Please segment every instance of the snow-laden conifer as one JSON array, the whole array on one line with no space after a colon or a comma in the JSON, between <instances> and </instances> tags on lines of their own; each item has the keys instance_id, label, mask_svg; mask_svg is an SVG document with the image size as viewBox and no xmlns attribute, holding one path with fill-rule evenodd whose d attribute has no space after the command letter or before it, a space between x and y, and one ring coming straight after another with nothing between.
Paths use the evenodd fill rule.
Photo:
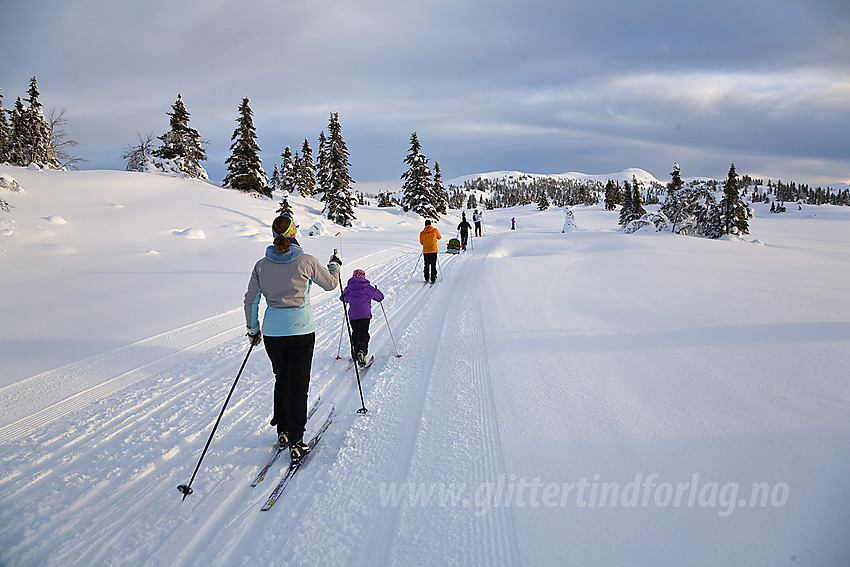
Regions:
<instances>
[{"instance_id":1,"label":"snow-laden conifer","mask_svg":"<svg viewBox=\"0 0 850 567\"><path fill-rule=\"evenodd\" d=\"M238 126L232 135L231 156L225 160L227 167L227 173L222 183L223 187L227 187L264 196L271 197L271 192L267 176L262 167L262 162L259 156L260 149L256 141L256 134L248 98L243 98L239 108Z\"/></svg>"},{"instance_id":2,"label":"snow-laden conifer","mask_svg":"<svg viewBox=\"0 0 850 567\"><path fill-rule=\"evenodd\" d=\"M305 138L302 148L301 160L298 168L296 188L301 195L306 197L314 195L316 183L316 172L313 160L313 153L308 140Z\"/></svg>"},{"instance_id":3,"label":"snow-laden conifer","mask_svg":"<svg viewBox=\"0 0 850 567\"><path fill-rule=\"evenodd\" d=\"M182 95L178 93L177 100L172 106L172 113L168 111L170 130L158 138L162 143L160 147L152 152L155 157L172 160L176 163L180 171L193 178L209 179L206 171L200 163L206 160L206 154L203 148L204 142L201 138L199 132L189 126L189 114L182 99Z\"/></svg>"},{"instance_id":4,"label":"snow-laden conifer","mask_svg":"<svg viewBox=\"0 0 850 567\"><path fill-rule=\"evenodd\" d=\"M410 147L404 162L409 167L401 177L404 182L402 188L403 193L402 200L402 206L405 211L412 211L427 219L439 220L439 216L432 200L431 175L427 157L421 151L421 147L417 133L413 132L410 139Z\"/></svg>"},{"instance_id":5,"label":"snow-laden conifer","mask_svg":"<svg viewBox=\"0 0 850 567\"><path fill-rule=\"evenodd\" d=\"M323 198L326 204L325 212L328 219L341 226L350 226L355 217L351 186L354 182L351 178L349 172L349 152L342 136L338 113L331 113L328 127L329 137L327 144L328 150L328 163L329 187Z\"/></svg>"}]
</instances>

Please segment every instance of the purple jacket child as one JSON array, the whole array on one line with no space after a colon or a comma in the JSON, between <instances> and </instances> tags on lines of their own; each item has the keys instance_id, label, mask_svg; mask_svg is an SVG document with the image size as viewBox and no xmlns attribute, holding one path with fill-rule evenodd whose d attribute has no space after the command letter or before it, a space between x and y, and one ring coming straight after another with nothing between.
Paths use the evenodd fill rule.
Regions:
<instances>
[{"instance_id":1,"label":"purple jacket child","mask_svg":"<svg viewBox=\"0 0 850 567\"><path fill-rule=\"evenodd\" d=\"M369 281L365 277L365 272L359 269L354 271L353 277L349 279L347 284L343 292L344 301L350 305L349 316L351 320L371 318L371 300L381 302L384 298L383 293L379 290L371 285Z\"/></svg>"},{"instance_id":2,"label":"purple jacket child","mask_svg":"<svg viewBox=\"0 0 850 567\"><path fill-rule=\"evenodd\" d=\"M361 366L365 364L365 357L368 350L369 336L369 326L371 318L371 304L372 300L380 302L384 299L383 293L371 284L366 278L364 270L356 269L343 291L342 300L350 305L349 314L352 331L352 342L353 356Z\"/></svg>"}]
</instances>

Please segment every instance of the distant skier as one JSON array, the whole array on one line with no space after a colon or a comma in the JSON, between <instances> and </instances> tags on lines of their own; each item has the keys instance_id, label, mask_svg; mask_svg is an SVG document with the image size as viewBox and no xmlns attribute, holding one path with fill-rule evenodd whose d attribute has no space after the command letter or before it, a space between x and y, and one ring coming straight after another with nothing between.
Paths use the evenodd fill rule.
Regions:
<instances>
[{"instance_id":1,"label":"distant skier","mask_svg":"<svg viewBox=\"0 0 850 567\"><path fill-rule=\"evenodd\" d=\"M512 217L511 220L511 230L515 230L515 217Z\"/></svg>"},{"instance_id":2,"label":"distant skier","mask_svg":"<svg viewBox=\"0 0 850 567\"><path fill-rule=\"evenodd\" d=\"M244 299L244 308L250 341L256 346L265 335L265 349L270 359L275 377L273 426L277 426L278 440L281 447L289 446L292 461L300 460L310 451L303 439L307 417L307 403L311 366L315 341L315 327L309 293L312 282L329 291L337 287L341 261L333 254L326 268L314 257L305 253L295 240L296 228L289 216L278 216L271 225L275 243L266 249L265 257L258 261L253 270ZM259 318L259 302L264 295L267 306L263 316L261 333Z\"/></svg>"},{"instance_id":3,"label":"distant skier","mask_svg":"<svg viewBox=\"0 0 850 567\"><path fill-rule=\"evenodd\" d=\"M370 338L369 329L371 318L371 301L381 302L384 298L383 293L370 283L366 278L365 270L355 269L340 298L351 306L348 312L351 326L353 355L358 364L362 367L366 365L366 358Z\"/></svg>"},{"instance_id":4,"label":"distant skier","mask_svg":"<svg viewBox=\"0 0 850 567\"><path fill-rule=\"evenodd\" d=\"M482 226L483 218L481 214L478 210L475 210L473 214L473 220L475 227L475 237L482 237Z\"/></svg>"},{"instance_id":5,"label":"distant skier","mask_svg":"<svg viewBox=\"0 0 850 567\"><path fill-rule=\"evenodd\" d=\"M472 227L466 218L465 212L463 212L461 222L457 228L460 232L462 250L466 250L468 239L468 235L469 231Z\"/></svg>"},{"instance_id":6,"label":"distant skier","mask_svg":"<svg viewBox=\"0 0 850 567\"><path fill-rule=\"evenodd\" d=\"M435 283L437 275L437 270L436 266L438 249L437 240L441 239L441 234L436 228L432 226L431 220L425 220L425 228L421 231L419 240L423 248L424 268L424 275L426 282Z\"/></svg>"}]
</instances>

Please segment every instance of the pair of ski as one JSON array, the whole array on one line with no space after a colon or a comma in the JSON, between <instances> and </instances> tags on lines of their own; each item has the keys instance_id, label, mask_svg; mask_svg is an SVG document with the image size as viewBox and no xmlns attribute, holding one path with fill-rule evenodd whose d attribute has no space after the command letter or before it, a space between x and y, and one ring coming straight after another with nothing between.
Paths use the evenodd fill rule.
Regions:
<instances>
[{"instance_id":1,"label":"pair of ski","mask_svg":"<svg viewBox=\"0 0 850 567\"><path fill-rule=\"evenodd\" d=\"M321 439L335 417L335 409L333 406L329 415L322 426L308 443L310 450L304 457L295 461L292 461L287 469L261 509L263 511L268 511L279 498L281 494L288 485L296 473L301 467L306 459L310 457L312 451ZM264 480L266 474L276 461L281 453L285 452L286 448L282 447L278 444L275 448L275 452L251 484L252 488ZM308 414L308 420L315 412L319 404L318 399Z\"/></svg>"},{"instance_id":2,"label":"pair of ski","mask_svg":"<svg viewBox=\"0 0 850 567\"><path fill-rule=\"evenodd\" d=\"M365 365L359 366L359 369L362 371L368 369L374 362L374 355L371 355L369 359L366 361ZM346 371L350 370L354 366L355 362L354 359L350 359Z\"/></svg>"}]
</instances>

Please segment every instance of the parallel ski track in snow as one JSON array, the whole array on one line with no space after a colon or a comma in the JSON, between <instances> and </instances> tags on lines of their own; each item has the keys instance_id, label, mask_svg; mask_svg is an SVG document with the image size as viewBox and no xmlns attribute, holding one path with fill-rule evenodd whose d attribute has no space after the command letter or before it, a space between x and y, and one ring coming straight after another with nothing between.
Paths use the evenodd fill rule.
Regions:
<instances>
[{"instance_id":1,"label":"parallel ski track in snow","mask_svg":"<svg viewBox=\"0 0 850 567\"><path fill-rule=\"evenodd\" d=\"M77 364L79 372L107 370L115 360L127 358L131 364L84 391L4 426L0 443L0 564L154 564L169 565L322 562L389 564L413 557L425 548L398 539L400 530L416 530L415 509L379 506L375 478L396 482L427 481L442 439L428 423L452 412L453 386L468 392L467 406L446 426L458 436L453 450L465 453L461 461L441 463L446 475L463 475L471 458L476 464L470 482L491 482L504 468L480 325L480 309L462 291L461 274L474 255L440 255L440 281L433 288L422 284L420 255L396 248L347 262L367 271L368 277L386 293L384 305L402 357L397 359L380 305L373 308L372 350L377 360L362 380L368 415L357 415L360 402L353 371L345 372L346 362L335 360L344 321L337 290L311 294L318 327L310 397L322 396L322 406L308 425L308 435L336 404L337 418L308 464L268 515L258 511L285 466L275 466L261 485L251 489L250 480L267 458L275 437L269 425L273 382L267 356L254 350L193 486L195 492L183 504L175 486L189 478L247 348L239 309L164 334ZM460 507L447 516L458 537L480 542L473 546L453 542L443 551L461 554L445 558L471 564L514 563L517 547L510 515L503 510L491 511L469 528L464 522L473 510ZM56 379L47 372L18 386L18 393ZM467 357L468 383L452 384L459 371L452 367ZM351 533L322 535L350 515ZM158 340L170 344L179 336L183 342L164 351L150 348ZM336 542L336 547L315 546L321 540ZM431 522L443 522L443 515L431 515Z\"/></svg>"}]
</instances>

